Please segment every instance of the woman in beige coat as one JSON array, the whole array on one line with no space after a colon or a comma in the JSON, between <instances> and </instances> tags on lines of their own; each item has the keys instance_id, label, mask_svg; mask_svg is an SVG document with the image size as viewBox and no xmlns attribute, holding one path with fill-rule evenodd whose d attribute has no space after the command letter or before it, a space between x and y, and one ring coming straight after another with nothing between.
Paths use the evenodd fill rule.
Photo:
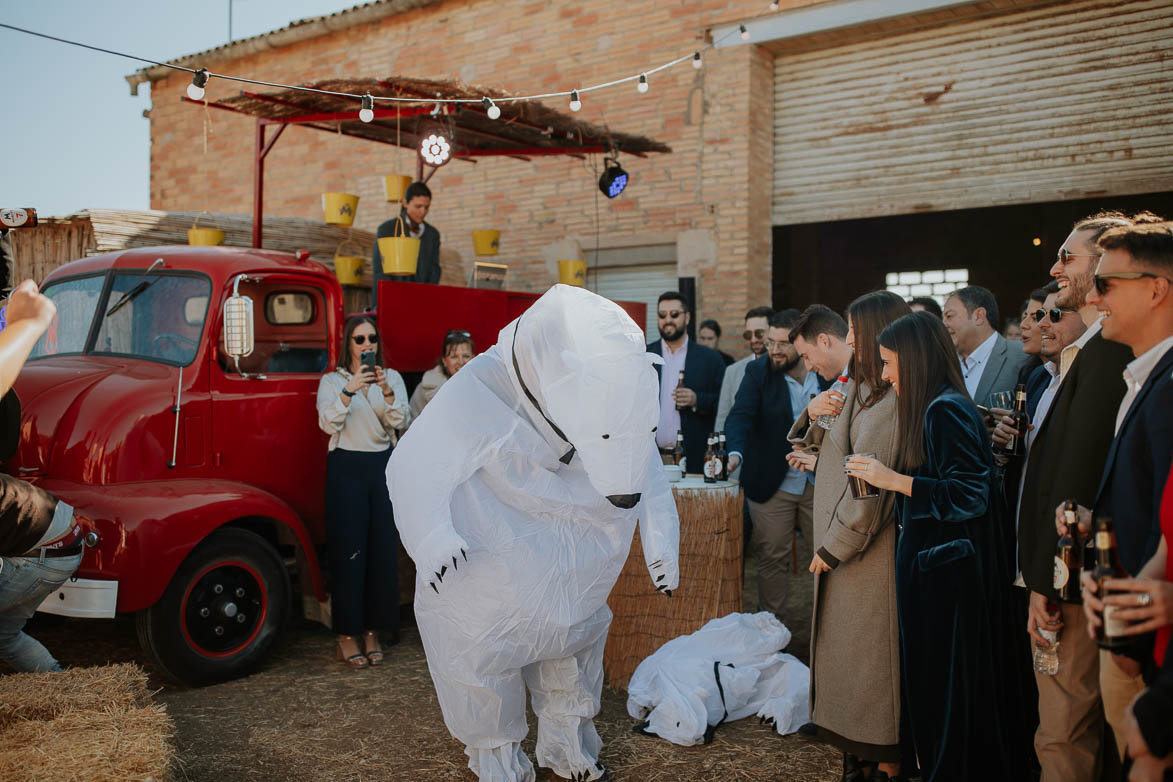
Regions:
<instances>
[{"instance_id":1,"label":"woman in beige coat","mask_svg":"<svg viewBox=\"0 0 1173 782\"><path fill-rule=\"evenodd\" d=\"M879 290L856 299L848 308L848 343L855 350L850 366L851 380L842 401L842 409L830 431L810 423L837 403L832 391L815 398L791 429L791 440L798 449L817 453L814 498L814 533L816 553L809 569L816 574L811 639L811 714L821 738L844 751L844 780L893 778L899 774L900 676L899 639L894 571L896 536L893 495L885 490L876 498L854 500L843 467L847 454L872 452L881 462L892 457L896 444L896 397L881 379L882 368L876 338L883 327L911 311L901 296Z\"/></svg>"}]
</instances>

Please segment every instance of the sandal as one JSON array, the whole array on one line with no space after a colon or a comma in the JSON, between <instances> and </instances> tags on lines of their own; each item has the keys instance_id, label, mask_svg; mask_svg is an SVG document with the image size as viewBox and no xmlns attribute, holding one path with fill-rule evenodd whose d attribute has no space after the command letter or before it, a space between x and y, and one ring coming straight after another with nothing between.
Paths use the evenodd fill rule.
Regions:
<instances>
[{"instance_id":1,"label":"sandal","mask_svg":"<svg viewBox=\"0 0 1173 782\"><path fill-rule=\"evenodd\" d=\"M365 655L371 665L378 665L384 660L384 652L380 644L377 631L365 631L364 636Z\"/></svg>"},{"instance_id":2,"label":"sandal","mask_svg":"<svg viewBox=\"0 0 1173 782\"><path fill-rule=\"evenodd\" d=\"M340 635L338 639L338 644L336 650L338 659L343 661L351 667L357 669L366 667L369 663L368 659L363 653L359 652L351 655L347 655L343 648L343 642L348 641L353 642L357 648L357 640L355 636Z\"/></svg>"}]
</instances>

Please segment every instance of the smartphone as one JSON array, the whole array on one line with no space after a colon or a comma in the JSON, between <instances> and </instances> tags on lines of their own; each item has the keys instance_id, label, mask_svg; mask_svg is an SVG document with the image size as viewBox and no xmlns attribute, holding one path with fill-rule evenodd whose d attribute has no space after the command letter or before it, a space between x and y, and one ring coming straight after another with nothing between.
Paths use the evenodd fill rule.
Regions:
<instances>
[{"instance_id":1,"label":"smartphone","mask_svg":"<svg viewBox=\"0 0 1173 782\"><path fill-rule=\"evenodd\" d=\"M360 363L361 367L364 372L368 371L374 373L376 358L376 352L373 350L367 350L360 353Z\"/></svg>"}]
</instances>

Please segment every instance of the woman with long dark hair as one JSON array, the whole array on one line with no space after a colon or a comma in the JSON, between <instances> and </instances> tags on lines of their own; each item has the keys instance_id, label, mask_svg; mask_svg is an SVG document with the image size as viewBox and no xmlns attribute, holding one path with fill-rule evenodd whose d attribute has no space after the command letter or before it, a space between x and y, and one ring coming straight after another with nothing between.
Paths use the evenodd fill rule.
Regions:
<instances>
[{"instance_id":1,"label":"woman with long dark hair","mask_svg":"<svg viewBox=\"0 0 1173 782\"><path fill-rule=\"evenodd\" d=\"M1004 690L992 623L1001 620L1009 585L994 526L988 514L992 465L990 445L982 417L966 391L952 342L941 321L925 313L914 313L890 324L878 337L884 377L896 393L897 443L891 468L877 458L854 457L846 463L847 472L879 488L898 493L897 516L900 527L896 552L896 578L902 660L904 718L925 782L957 782L1013 778L1016 772L1007 755L1006 729L1000 714L999 694Z\"/></svg>"},{"instance_id":2,"label":"woman with long dark hair","mask_svg":"<svg viewBox=\"0 0 1173 782\"><path fill-rule=\"evenodd\" d=\"M844 780L892 778L899 774L901 757L899 744L900 680L897 614L893 565L895 554L894 496L890 491L871 498L854 500L842 467L848 454L873 452L880 460L891 460L896 444L896 399L882 373L877 337L888 324L912 311L900 295L880 290L857 298L847 309L848 344L853 350L843 408L829 432L812 423L819 406L800 416L791 431L791 439L800 447L819 446L814 497L814 543L817 548L810 569L816 577L811 639L811 715L821 738L844 751Z\"/></svg>"},{"instance_id":3,"label":"woman with long dark hair","mask_svg":"<svg viewBox=\"0 0 1173 782\"><path fill-rule=\"evenodd\" d=\"M320 428L330 436L326 481L326 525L328 560L332 579L331 604L333 630L338 634L338 656L355 669L381 663L384 655L378 633L385 630L397 641L399 623L398 538L385 479L386 466L396 440L396 430L407 423L408 397L400 374L383 366L379 337L373 317L357 315L346 322L337 368L321 378L316 398Z\"/></svg>"}]
</instances>

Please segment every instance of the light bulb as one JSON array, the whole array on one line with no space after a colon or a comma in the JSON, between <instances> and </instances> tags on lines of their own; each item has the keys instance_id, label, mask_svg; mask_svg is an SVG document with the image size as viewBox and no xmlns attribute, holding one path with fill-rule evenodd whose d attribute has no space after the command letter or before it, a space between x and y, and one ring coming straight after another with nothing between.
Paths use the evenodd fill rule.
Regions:
<instances>
[{"instance_id":1,"label":"light bulb","mask_svg":"<svg viewBox=\"0 0 1173 782\"><path fill-rule=\"evenodd\" d=\"M693 67L698 70L702 68L703 63L700 52L696 51L693 56L692 63Z\"/></svg>"},{"instance_id":2,"label":"light bulb","mask_svg":"<svg viewBox=\"0 0 1173 782\"><path fill-rule=\"evenodd\" d=\"M495 120L499 118L501 114L501 111L490 98L484 96L482 103L486 109L487 116L491 119Z\"/></svg>"},{"instance_id":3,"label":"light bulb","mask_svg":"<svg viewBox=\"0 0 1173 782\"><path fill-rule=\"evenodd\" d=\"M777 11L779 7L779 2L775 1L770 3L768 8L772 11Z\"/></svg>"},{"instance_id":4,"label":"light bulb","mask_svg":"<svg viewBox=\"0 0 1173 782\"><path fill-rule=\"evenodd\" d=\"M739 27L740 33L740 37L744 40L748 41L750 39L750 35L748 30L744 24L740 24Z\"/></svg>"},{"instance_id":5,"label":"light bulb","mask_svg":"<svg viewBox=\"0 0 1173 782\"><path fill-rule=\"evenodd\" d=\"M371 122L374 118L373 105L373 97L369 94L364 94L361 100L361 108L359 113L359 117L362 122L367 123Z\"/></svg>"},{"instance_id":6,"label":"light bulb","mask_svg":"<svg viewBox=\"0 0 1173 782\"><path fill-rule=\"evenodd\" d=\"M649 90L649 85L647 79L646 74L641 74L638 81L637 86L637 90L641 93L645 93Z\"/></svg>"},{"instance_id":7,"label":"light bulb","mask_svg":"<svg viewBox=\"0 0 1173 782\"><path fill-rule=\"evenodd\" d=\"M572 90L569 108L576 112L582 109L582 104L579 98L579 94L577 90Z\"/></svg>"},{"instance_id":8,"label":"light bulb","mask_svg":"<svg viewBox=\"0 0 1173 782\"><path fill-rule=\"evenodd\" d=\"M201 69L193 73L192 83L187 88L187 95L192 100L203 100L205 93L205 87L208 82L210 77L206 69Z\"/></svg>"}]
</instances>

